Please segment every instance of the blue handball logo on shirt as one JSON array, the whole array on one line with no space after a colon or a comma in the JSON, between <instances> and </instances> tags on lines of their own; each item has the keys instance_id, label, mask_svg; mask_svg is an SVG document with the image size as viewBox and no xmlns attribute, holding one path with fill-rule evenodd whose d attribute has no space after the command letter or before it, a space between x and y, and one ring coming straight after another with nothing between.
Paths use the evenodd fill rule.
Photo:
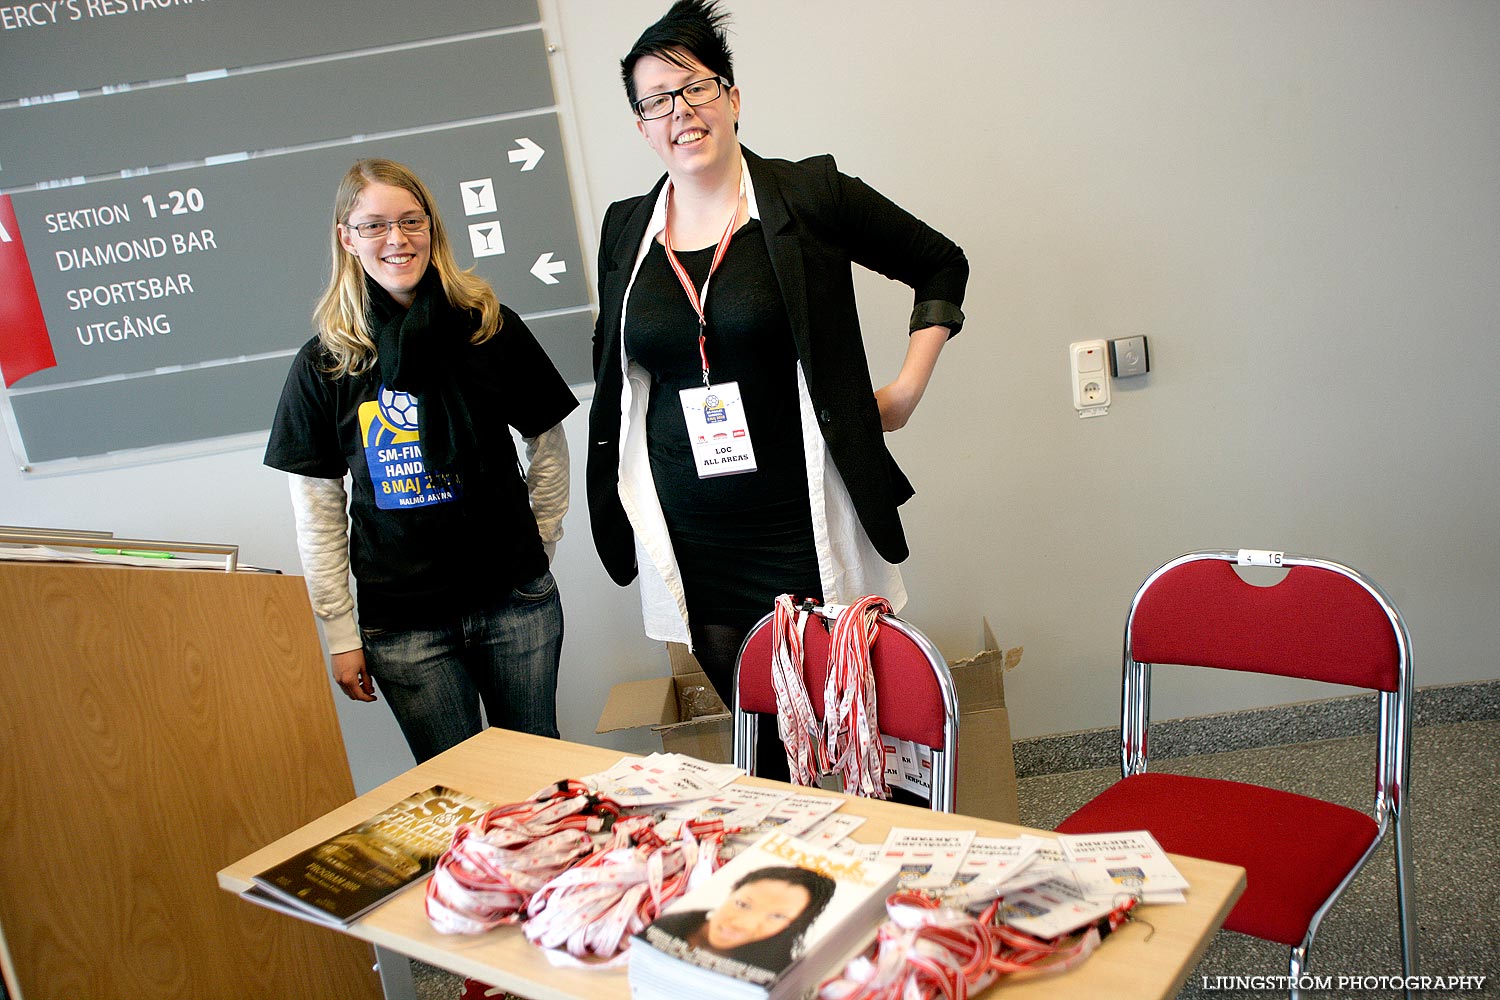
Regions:
<instances>
[{"instance_id":1,"label":"blue handball logo on shirt","mask_svg":"<svg viewBox=\"0 0 1500 1000\"><path fill-rule=\"evenodd\" d=\"M704 397L703 406L703 415L706 423L715 423L727 421L725 405L721 398L715 394L711 393Z\"/></svg>"},{"instance_id":2,"label":"blue handball logo on shirt","mask_svg":"<svg viewBox=\"0 0 1500 1000\"><path fill-rule=\"evenodd\" d=\"M359 404L358 415L365 454L377 508L390 510L411 509L454 500L461 494L460 485L455 478L428 473L423 460L418 430L418 400L409 393L382 387L374 398Z\"/></svg>"},{"instance_id":3,"label":"blue handball logo on shirt","mask_svg":"<svg viewBox=\"0 0 1500 1000\"><path fill-rule=\"evenodd\" d=\"M418 427L416 398L408 392L392 390L382 386L379 395L380 413L388 425L397 430L416 431Z\"/></svg>"}]
</instances>

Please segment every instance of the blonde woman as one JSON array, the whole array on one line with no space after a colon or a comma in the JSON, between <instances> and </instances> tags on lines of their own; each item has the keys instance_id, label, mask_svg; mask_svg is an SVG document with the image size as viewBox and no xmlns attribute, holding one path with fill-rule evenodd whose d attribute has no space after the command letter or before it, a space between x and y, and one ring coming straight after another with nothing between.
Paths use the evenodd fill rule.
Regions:
<instances>
[{"instance_id":1,"label":"blonde woman","mask_svg":"<svg viewBox=\"0 0 1500 1000\"><path fill-rule=\"evenodd\" d=\"M331 228L331 277L313 315L317 333L293 360L270 435L264 463L289 474L299 549L316 614L322 619L337 683L351 700L370 702L383 692L418 763L481 731L481 703L489 724L556 737L555 695L563 630L561 603L548 565L568 504L568 454L560 422L578 403L520 317L499 302L488 282L458 267L431 193L406 166L370 158L354 164L339 184ZM510 428L527 441L528 471L523 479ZM349 583L350 569L358 585L358 615Z\"/></svg>"}]
</instances>

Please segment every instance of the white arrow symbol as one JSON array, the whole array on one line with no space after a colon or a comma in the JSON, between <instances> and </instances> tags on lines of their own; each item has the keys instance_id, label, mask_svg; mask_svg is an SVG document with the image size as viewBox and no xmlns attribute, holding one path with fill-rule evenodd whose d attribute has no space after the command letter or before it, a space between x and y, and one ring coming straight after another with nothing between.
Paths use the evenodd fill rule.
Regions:
<instances>
[{"instance_id":1,"label":"white arrow symbol","mask_svg":"<svg viewBox=\"0 0 1500 1000\"><path fill-rule=\"evenodd\" d=\"M521 168L523 172L532 170L545 154L545 150L528 138L522 137L516 140L519 148L509 151L508 158L511 163L524 162Z\"/></svg>"},{"instance_id":2,"label":"white arrow symbol","mask_svg":"<svg viewBox=\"0 0 1500 1000\"><path fill-rule=\"evenodd\" d=\"M552 275L566 271L566 263L562 261L553 261L551 251L539 256L530 271L533 275L546 284L557 284L559 280Z\"/></svg>"}]
</instances>

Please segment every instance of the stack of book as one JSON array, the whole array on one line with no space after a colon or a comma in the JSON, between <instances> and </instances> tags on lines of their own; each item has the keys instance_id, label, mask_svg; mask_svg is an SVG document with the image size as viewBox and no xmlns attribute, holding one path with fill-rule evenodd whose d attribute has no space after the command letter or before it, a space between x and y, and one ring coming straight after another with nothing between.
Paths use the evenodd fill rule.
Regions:
<instances>
[{"instance_id":1,"label":"stack of book","mask_svg":"<svg viewBox=\"0 0 1500 1000\"><path fill-rule=\"evenodd\" d=\"M343 927L431 873L440 855L448 848L458 827L485 814L494 804L444 786L434 786L403 799L356 826L299 853L255 876L256 885L241 895L249 901L309 921Z\"/></svg>"},{"instance_id":2,"label":"stack of book","mask_svg":"<svg viewBox=\"0 0 1500 1000\"><path fill-rule=\"evenodd\" d=\"M885 916L884 902L897 885L898 869L882 862L862 860L774 831L737 855L702 884L688 891L631 941L629 975L633 1000L674 1000L686 996L777 1000L805 995L868 943Z\"/></svg>"}]
</instances>

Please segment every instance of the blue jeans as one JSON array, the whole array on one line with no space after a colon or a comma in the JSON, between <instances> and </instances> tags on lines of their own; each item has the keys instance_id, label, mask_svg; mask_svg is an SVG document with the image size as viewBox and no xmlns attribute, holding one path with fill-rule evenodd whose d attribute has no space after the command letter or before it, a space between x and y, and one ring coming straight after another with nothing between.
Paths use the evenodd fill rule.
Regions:
<instances>
[{"instance_id":1,"label":"blue jeans","mask_svg":"<svg viewBox=\"0 0 1500 1000\"><path fill-rule=\"evenodd\" d=\"M361 629L367 669L386 698L418 764L482 731L481 704L490 725L556 738L556 691L563 634L563 613L555 581L549 572L514 589L499 605L455 617L436 628L408 630Z\"/></svg>"}]
</instances>

